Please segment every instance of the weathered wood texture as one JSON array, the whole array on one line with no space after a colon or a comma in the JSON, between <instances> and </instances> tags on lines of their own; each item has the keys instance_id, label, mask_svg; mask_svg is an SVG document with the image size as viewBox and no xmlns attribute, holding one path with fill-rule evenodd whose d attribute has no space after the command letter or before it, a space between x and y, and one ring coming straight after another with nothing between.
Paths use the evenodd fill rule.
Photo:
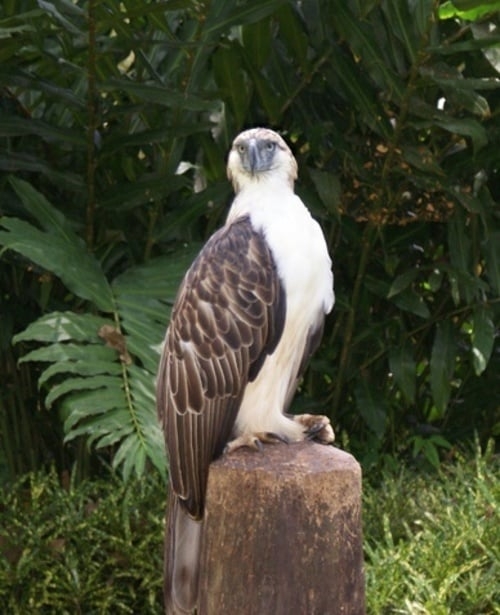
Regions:
<instances>
[{"instance_id":1,"label":"weathered wood texture","mask_svg":"<svg viewBox=\"0 0 500 615\"><path fill-rule=\"evenodd\" d=\"M333 447L308 442L288 445L282 444L266 445L262 453L243 450L224 457L212 464L209 479L201 560L199 615L361 615L365 614L361 518L361 468L352 456Z\"/></svg>"}]
</instances>

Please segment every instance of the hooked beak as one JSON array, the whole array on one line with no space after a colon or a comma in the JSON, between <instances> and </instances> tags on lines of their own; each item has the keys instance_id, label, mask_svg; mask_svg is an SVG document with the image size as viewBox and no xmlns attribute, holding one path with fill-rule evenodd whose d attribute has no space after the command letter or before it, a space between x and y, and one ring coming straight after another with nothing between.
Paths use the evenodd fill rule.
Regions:
<instances>
[{"instance_id":1,"label":"hooked beak","mask_svg":"<svg viewBox=\"0 0 500 615\"><path fill-rule=\"evenodd\" d=\"M259 155L259 151L255 140L252 139L249 143L248 148L248 160L251 174L255 174L255 171L259 169L260 165Z\"/></svg>"}]
</instances>

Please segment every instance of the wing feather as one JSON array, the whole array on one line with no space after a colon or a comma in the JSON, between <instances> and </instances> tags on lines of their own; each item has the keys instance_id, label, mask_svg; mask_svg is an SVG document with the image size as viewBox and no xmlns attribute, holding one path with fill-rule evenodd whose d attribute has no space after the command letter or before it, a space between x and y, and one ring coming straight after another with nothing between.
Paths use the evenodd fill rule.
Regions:
<instances>
[{"instance_id":1,"label":"wing feather","mask_svg":"<svg viewBox=\"0 0 500 615\"><path fill-rule=\"evenodd\" d=\"M183 506L193 518L202 517L209 463L222 452L230 436L246 384L255 378L266 356L274 350L283 330L286 308L286 300L272 254L262 234L253 229L248 217L243 217L216 232L208 242L187 273L182 283L173 309L158 373L157 390L158 413L163 426L169 459L171 483Z\"/></svg>"}]
</instances>

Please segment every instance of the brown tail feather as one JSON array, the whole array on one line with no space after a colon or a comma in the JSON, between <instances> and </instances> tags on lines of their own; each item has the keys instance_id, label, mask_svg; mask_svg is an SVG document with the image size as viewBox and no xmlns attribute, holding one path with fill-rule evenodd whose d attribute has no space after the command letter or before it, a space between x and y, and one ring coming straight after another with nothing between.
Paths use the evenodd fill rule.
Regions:
<instances>
[{"instance_id":1,"label":"brown tail feather","mask_svg":"<svg viewBox=\"0 0 500 615\"><path fill-rule=\"evenodd\" d=\"M199 564L201 540L203 521L196 521L189 516L179 503L178 498L172 495L170 499L168 512L164 554L165 558L164 585L165 615L190 615L197 606L198 598Z\"/></svg>"}]
</instances>

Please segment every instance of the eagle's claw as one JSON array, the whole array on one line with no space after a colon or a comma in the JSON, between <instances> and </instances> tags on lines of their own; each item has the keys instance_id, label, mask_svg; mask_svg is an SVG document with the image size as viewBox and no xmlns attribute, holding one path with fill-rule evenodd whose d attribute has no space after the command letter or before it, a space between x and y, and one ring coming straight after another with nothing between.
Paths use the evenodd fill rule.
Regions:
<instances>
[{"instance_id":1,"label":"eagle's claw","mask_svg":"<svg viewBox=\"0 0 500 615\"><path fill-rule=\"evenodd\" d=\"M323 444L329 444L333 442L335 438L334 432L330 422L329 418L323 415L304 414L292 417L303 426L306 439L314 440Z\"/></svg>"},{"instance_id":2,"label":"eagle's claw","mask_svg":"<svg viewBox=\"0 0 500 615\"><path fill-rule=\"evenodd\" d=\"M224 449L224 454L231 453L240 448L251 448L258 451L263 451L263 443L277 443L279 442L288 443L288 440L284 437L278 434L271 432L257 432L259 433L248 434L244 434L234 439L227 443Z\"/></svg>"}]
</instances>

